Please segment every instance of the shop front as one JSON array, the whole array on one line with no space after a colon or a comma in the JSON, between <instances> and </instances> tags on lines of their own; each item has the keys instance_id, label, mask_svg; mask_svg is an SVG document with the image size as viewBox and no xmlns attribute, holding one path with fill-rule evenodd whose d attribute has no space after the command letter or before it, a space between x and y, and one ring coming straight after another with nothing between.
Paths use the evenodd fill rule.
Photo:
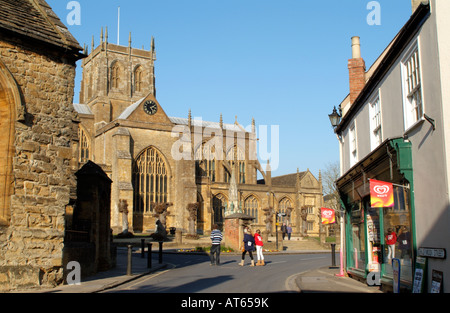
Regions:
<instances>
[{"instance_id":1,"label":"shop front","mask_svg":"<svg viewBox=\"0 0 450 313\"><path fill-rule=\"evenodd\" d=\"M398 259L400 266L400 279L402 288L411 289L413 277L415 246L414 196L413 192L412 163L410 143L400 138L386 141L368 156L353 167L336 182L346 214L346 269L349 274L360 279L367 279L370 272L378 272L381 279L381 284L385 286L392 286L393 276L392 259ZM393 203L385 207L378 206L374 207L371 198L370 180L392 183Z\"/></svg>"}]
</instances>

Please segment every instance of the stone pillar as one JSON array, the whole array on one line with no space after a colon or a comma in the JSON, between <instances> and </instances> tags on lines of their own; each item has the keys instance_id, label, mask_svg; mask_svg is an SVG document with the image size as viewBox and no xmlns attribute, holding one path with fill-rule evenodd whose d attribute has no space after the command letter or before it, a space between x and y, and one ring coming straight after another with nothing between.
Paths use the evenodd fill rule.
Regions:
<instances>
[{"instance_id":1,"label":"stone pillar","mask_svg":"<svg viewBox=\"0 0 450 313\"><path fill-rule=\"evenodd\" d=\"M119 211L119 199L127 200L129 214L127 215L128 219L128 229L130 232L134 232L133 221L133 196L132 173L132 158L130 150L131 135L127 129L119 127L112 137L113 141L112 162L112 192L111 196L112 200L111 211L111 226L115 232L122 232L122 215Z\"/></svg>"},{"instance_id":2,"label":"stone pillar","mask_svg":"<svg viewBox=\"0 0 450 313\"><path fill-rule=\"evenodd\" d=\"M181 245L182 243L182 231L177 229L175 232L175 240L177 244L177 245Z\"/></svg>"},{"instance_id":3,"label":"stone pillar","mask_svg":"<svg viewBox=\"0 0 450 313\"><path fill-rule=\"evenodd\" d=\"M236 251L240 251L240 248L243 244L243 238L244 236L243 231L245 226L250 225L250 223L254 218L248 215L241 213L236 213L225 217L224 230L223 229L224 237L224 242L227 247L231 248Z\"/></svg>"},{"instance_id":4,"label":"stone pillar","mask_svg":"<svg viewBox=\"0 0 450 313\"><path fill-rule=\"evenodd\" d=\"M280 230L278 230L278 249L279 251L283 251L283 238L282 231Z\"/></svg>"}]
</instances>

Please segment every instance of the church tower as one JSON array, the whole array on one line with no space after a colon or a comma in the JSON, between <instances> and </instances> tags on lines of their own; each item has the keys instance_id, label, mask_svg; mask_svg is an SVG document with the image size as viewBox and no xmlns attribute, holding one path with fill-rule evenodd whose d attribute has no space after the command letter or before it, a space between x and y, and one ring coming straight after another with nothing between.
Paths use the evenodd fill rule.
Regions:
<instances>
[{"instance_id":1,"label":"church tower","mask_svg":"<svg viewBox=\"0 0 450 313\"><path fill-rule=\"evenodd\" d=\"M155 96L155 72L154 63L156 59L156 55L154 38L152 37L150 50L138 49L132 48L131 43L131 34L130 32L128 47L114 44L108 42L108 29L104 33L102 27L100 38L100 44L95 48L94 38L92 39L91 50L87 58L83 59L82 65L83 71L80 94L80 103L88 106L93 114L94 118L95 129L99 129L106 124L114 120L131 104L141 99L150 93Z\"/></svg>"}]
</instances>

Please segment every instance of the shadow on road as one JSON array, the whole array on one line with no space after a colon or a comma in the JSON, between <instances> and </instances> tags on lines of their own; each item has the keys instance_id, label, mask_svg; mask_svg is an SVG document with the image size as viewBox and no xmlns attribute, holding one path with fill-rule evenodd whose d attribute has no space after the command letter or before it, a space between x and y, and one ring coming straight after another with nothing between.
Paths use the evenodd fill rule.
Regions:
<instances>
[{"instance_id":1,"label":"shadow on road","mask_svg":"<svg viewBox=\"0 0 450 313\"><path fill-rule=\"evenodd\" d=\"M116 291L116 293L170 293L195 293L211 287L225 282L233 279L234 277L230 275L224 275L211 278L204 278L200 279L184 284L176 286L170 287L165 287L148 285L132 290L127 291L127 290Z\"/></svg>"}]
</instances>

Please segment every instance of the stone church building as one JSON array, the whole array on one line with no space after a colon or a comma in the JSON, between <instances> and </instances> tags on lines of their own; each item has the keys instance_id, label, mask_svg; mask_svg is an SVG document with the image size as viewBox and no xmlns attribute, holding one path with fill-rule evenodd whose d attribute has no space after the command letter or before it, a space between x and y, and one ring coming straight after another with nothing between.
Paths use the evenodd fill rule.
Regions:
<instances>
[{"instance_id":1,"label":"stone church building","mask_svg":"<svg viewBox=\"0 0 450 313\"><path fill-rule=\"evenodd\" d=\"M111 201L111 226L116 234L123 230L123 218L127 219L128 230L134 232L153 232L155 228L155 207L159 204L166 204L168 211L166 218L166 228L174 227L186 234L190 220L195 219L196 234L208 234L213 224L224 225L224 212L229 205L229 187L233 171L238 187L238 206L245 213L254 217L253 228L265 229L268 218L273 220L271 232L275 229L275 212L287 213L281 220L292 224L294 233L318 234L318 212L323 203L321 177L315 178L309 170L279 177L271 177L270 165L262 166L255 155L257 141L254 119L246 129L236 121L230 124L224 123L221 115L215 123L193 119L189 110L184 117L170 117L170 108L159 103L156 96L155 79L156 52L153 38L150 50L136 49L131 46L131 36L127 47L109 43L107 30L101 32L100 43L96 48L93 39L89 55L82 62L83 71L80 95L80 104L73 104L80 120L79 129L79 162L83 165L88 159L99 164L112 180ZM125 200L128 205L128 215L122 215L118 204ZM192 216L188 209L194 205L197 209Z\"/></svg>"}]
</instances>

